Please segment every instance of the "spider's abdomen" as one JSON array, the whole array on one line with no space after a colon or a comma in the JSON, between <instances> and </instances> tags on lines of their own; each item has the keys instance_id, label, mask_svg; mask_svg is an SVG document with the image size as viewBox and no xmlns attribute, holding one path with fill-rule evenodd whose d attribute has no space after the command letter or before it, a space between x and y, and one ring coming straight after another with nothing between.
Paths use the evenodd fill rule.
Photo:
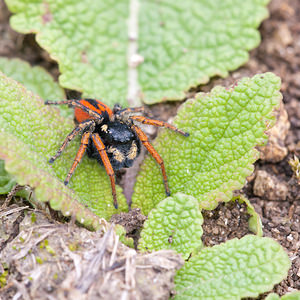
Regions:
<instances>
[{"instance_id":1,"label":"spider's abdomen","mask_svg":"<svg viewBox=\"0 0 300 300\"><path fill-rule=\"evenodd\" d=\"M97 125L94 132L97 132L105 146L108 157L114 170L118 170L122 168L127 168L131 166L136 157L140 154L140 150L141 146L140 142L136 135L127 124L119 121L115 121L111 122L109 121L98 125ZM97 159L100 164L103 164L100 156L96 148L90 139L87 149L87 155L91 158Z\"/></svg>"}]
</instances>

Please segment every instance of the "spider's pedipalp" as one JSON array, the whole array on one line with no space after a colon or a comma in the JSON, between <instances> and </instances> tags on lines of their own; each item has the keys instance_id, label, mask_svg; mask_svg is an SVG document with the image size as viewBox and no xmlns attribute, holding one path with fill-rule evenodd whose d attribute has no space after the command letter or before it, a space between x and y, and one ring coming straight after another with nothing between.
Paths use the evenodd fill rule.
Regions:
<instances>
[{"instance_id":1,"label":"spider's pedipalp","mask_svg":"<svg viewBox=\"0 0 300 300\"><path fill-rule=\"evenodd\" d=\"M150 119L143 116L130 116L129 118L132 120L134 120L143 124L151 125L159 127L164 127L176 132L177 132L187 137L189 136L189 133L185 132L170 124L169 123L158 120Z\"/></svg>"},{"instance_id":2,"label":"spider's pedipalp","mask_svg":"<svg viewBox=\"0 0 300 300\"><path fill-rule=\"evenodd\" d=\"M156 150L155 149L151 144L148 139L148 138L144 132L137 126L136 125L132 125L131 127L137 135L140 140L145 147L151 155L156 161L160 166L161 168L163 179L164 186L165 188L165 192L167 196L170 196L170 192L168 184L167 177L163 160Z\"/></svg>"},{"instance_id":3,"label":"spider's pedipalp","mask_svg":"<svg viewBox=\"0 0 300 300\"><path fill-rule=\"evenodd\" d=\"M59 149L56 154L49 159L49 163L53 163L61 154L69 143L70 142L82 131L88 127L91 126L94 128L94 121L92 120L88 120L90 121L83 122L79 124L73 129L71 133L68 134L63 143Z\"/></svg>"},{"instance_id":4,"label":"spider's pedipalp","mask_svg":"<svg viewBox=\"0 0 300 300\"><path fill-rule=\"evenodd\" d=\"M108 157L107 153L105 149L105 146L102 141L98 133L93 133L91 137L94 144L101 158L102 162L109 177L111 182L112 191L114 206L117 210L118 206L116 193L115 180L115 176L114 171L112 167L111 163Z\"/></svg>"},{"instance_id":5,"label":"spider's pedipalp","mask_svg":"<svg viewBox=\"0 0 300 300\"><path fill-rule=\"evenodd\" d=\"M66 185L70 182L69 181L77 166L81 160L85 152L88 145L90 136L91 136L91 132L85 132L82 137L81 139L81 143L75 158L71 168L64 182L65 186Z\"/></svg>"}]
</instances>

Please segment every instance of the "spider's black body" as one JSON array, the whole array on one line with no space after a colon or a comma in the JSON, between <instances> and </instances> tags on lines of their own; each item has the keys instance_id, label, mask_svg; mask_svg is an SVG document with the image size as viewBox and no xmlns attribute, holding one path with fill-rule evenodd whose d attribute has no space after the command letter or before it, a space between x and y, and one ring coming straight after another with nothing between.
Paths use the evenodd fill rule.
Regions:
<instances>
[{"instance_id":1,"label":"spider's black body","mask_svg":"<svg viewBox=\"0 0 300 300\"><path fill-rule=\"evenodd\" d=\"M140 153L141 145L140 141L137 136L132 130L126 122L122 122L118 120L111 122L108 118L103 120L102 124L97 124L93 133L98 133L102 141L105 146L108 157L112 166L115 171L123 168L127 168L131 167L135 159ZM90 138L87 148L87 155L91 158L96 159L102 166L103 163L100 155L92 140Z\"/></svg>"},{"instance_id":2,"label":"spider's black body","mask_svg":"<svg viewBox=\"0 0 300 300\"><path fill-rule=\"evenodd\" d=\"M78 125L68 135L55 155L48 161L52 163L57 159L68 144L76 136L81 134L81 143L71 168L64 182L66 186L85 152L91 158L96 159L105 169L111 181L112 193L115 208L118 208L114 171L132 166L134 160L140 153L142 143L148 151L160 166L164 183L166 195L170 195L166 172L163 160L151 144L146 135L138 126L134 124L134 121L145 124L168 128L187 137L189 134L179 129L172 125L162 121L150 119L142 116L130 115L144 111L143 107L122 109L119 105L115 105L113 111L101 101L94 99L81 99L79 100L67 100L59 102L46 101L45 104L69 104L75 108L75 119Z\"/></svg>"}]
</instances>

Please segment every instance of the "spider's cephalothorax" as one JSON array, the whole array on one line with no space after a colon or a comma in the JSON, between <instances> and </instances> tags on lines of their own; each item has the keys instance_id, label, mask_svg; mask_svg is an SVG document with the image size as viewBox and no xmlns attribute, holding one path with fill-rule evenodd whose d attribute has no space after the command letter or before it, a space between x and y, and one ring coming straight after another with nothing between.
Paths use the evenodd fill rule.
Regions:
<instances>
[{"instance_id":1,"label":"spider's cephalothorax","mask_svg":"<svg viewBox=\"0 0 300 300\"><path fill-rule=\"evenodd\" d=\"M77 125L72 132L68 134L62 145L54 156L50 158L49 162L52 163L57 159L70 141L76 136L81 133L82 134L80 146L71 168L64 182L67 185L78 164L81 160L85 152L91 158L97 159L99 163L105 167L106 171L110 178L115 209L118 207L116 193L114 171L124 168L130 167L135 159L140 154L141 142L160 166L162 173L166 194L170 195L164 164L163 160L150 143L146 135L133 121L136 121L145 124L168 128L185 136L190 135L178 129L174 126L162 121L151 119L141 116L137 116L132 114L145 111L143 107L131 108L122 109L119 105L115 105L113 110L99 100L91 99L83 99L79 100L67 100L58 102L46 101L45 104L50 105L67 104L75 108L75 118Z\"/></svg>"}]
</instances>

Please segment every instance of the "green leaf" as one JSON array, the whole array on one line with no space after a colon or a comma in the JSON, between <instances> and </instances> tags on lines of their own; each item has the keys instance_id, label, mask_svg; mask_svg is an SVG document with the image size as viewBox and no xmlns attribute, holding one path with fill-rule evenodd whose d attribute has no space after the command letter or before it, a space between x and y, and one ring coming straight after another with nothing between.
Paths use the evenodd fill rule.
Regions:
<instances>
[{"instance_id":1,"label":"green leaf","mask_svg":"<svg viewBox=\"0 0 300 300\"><path fill-rule=\"evenodd\" d=\"M126 237L126 232L125 228L121 225L120 224L116 224L115 227L115 231L116 233L119 237L121 242L127 246L134 249L134 242L133 238Z\"/></svg>"},{"instance_id":2,"label":"green leaf","mask_svg":"<svg viewBox=\"0 0 300 300\"><path fill-rule=\"evenodd\" d=\"M61 74L59 78L60 83L63 87L83 91L85 96L97 98L101 97L109 104L115 103L126 104L127 82L127 43L128 39L127 28L127 23L129 7L129 1L100 1L96 3L92 0L83 0L62 1L50 0L46 2L41 0L33 1L17 0L11 1L6 1L10 10L17 14L11 18L11 26L16 30L23 33L37 33L37 42L50 53L51 57L58 61Z\"/></svg>"},{"instance_id":3,"label":"green leaf","mask_svg":"<svg viewBox=\"0 0 300 300\"><path fill-rule=\"evenodd\" d=\"M54 173L40 154L34 151L27 145L11 134L4 132L0 132L0 139L5 142L0 144L0 157L5 160L6 166L10 173L14 174L18 180L18 183L22 185L29 184L35 188L35 195L38 200L44 202L49 201L52 208L57 210L61 210L65 216L75 215L77 220L86 226L91 227L96 229L100 227L100 219L90 211L83 205L79 203L80 199L68 188L63 185L56 177Z\"/></svg>"},{"instance_id":4,"label":"green leaf","mask_svg":"<svg viewBox=\"0 0 300 300\"><path fill-rule=\"evenodd\" d=\"M38 94L41 98L46 99L54 100L61 99L65 99L65 94L63 89L53 80L52 76L39 66L31 67L30 64L20 59L9 59L5 57L0 57L0 69L5 75L14 79L25 86L28 90L34 92L32 93Z\"/></svg>"},{"instance_id":5,"label":"green leaf","mask_svg":"<svg viewBox=\"0 0 300 300\"><path fill-rule=\"evenodd\" d=\"M149 1L143 0L141 4L139 51L145 59L145 63L140 66L139 71L140 84L143 92L143 100L148 104L158 102L162 100L175 100L185 98L185 92L192 87L208 82L209 78L217 75L224 77L228 76L228 71L236 69L248 60L248 51L258 46L260 38L257 28L262 20L268 16L268 12L265 7L270 0L248 0L244 1L236 0L227 1L221 0L200 0L174 1L170 0L160 1Z\"/></svg>"},{"instance_id":6,"label":"green leaf","mask_svg":"<svg viewBox=\"0 0 300 300\"><path fill-rule=\"evenodd\" d=\"M201 237L203 232L202 228L203 218L197 202L193 197L179 193L171 197L166 198L158 204L156 208L151 211L144 225L144 228L141 233L141 238L139 241L139 249L143 251L152 250L172 249L182 254L183 258L187 259L191 253L198 250L202 245Z\"/></svg>"},{"instance_id":7,"label":"green leaf","mask_svg":"<svg viewBox=\"0 0 300 300\"><path fill-rule=\"evenodd\" d=\"M6 194L10 192L17 182L16 182L15 178L8 173L6 172L3 160L0 160L0 194Z\"/></svg>"},{"instance_id":8,"label":"green leaf","mask_svg":"<svg viewBox=\"0 0 300 300\"><path fill-rule=\"evenodd\" d=\"M117 212L113 207L110 183L104 169L96 162L85 157L74 173L68 188L61 182L65 179L79 146L80 139L78 138L69 145L60 158L51 165L47 161L55 153L69 132L75 127L71 119L61 117L56 108L45 106L43 101L20 85L1 74L0 79L0 108L1 112L0 119L1 136L0 143L0 157L6 161L6 168L17 180L19 184L28 184L35 189L38 201L50 201L51 206L55 209L61 209L66 215L69 207L78 207L72 210L78 215L87 213L83 205L79 205L76 200L88 206L99 216L106 218ZM127 209L126 200L118 187L119 211Z\"/></svg>"},{"instance_id":9,"label":"green leaf","mask_svg":"<svg viewBox=\"0 0 300 300\"><path fill-rule=\"evenodd\" d=\"M262 20L268 16L267 5L270 0L238 0L224 1L220 0L210 1L206 0L170 1L132 1L129 10L129 1L104 1L82 0L62 1L50 0L46 2L41 0L5 0L9 8L15 14L11 19L11 24L14 29L23 33L37 33L37 41L58 62L61 74L59 79L62 86L84 92L85 96L103 98L107 104L119 103L125 106L132 90L148 103L157 102L168 99L173 100L182 99L189 88L206 82L214 75L227 76L229 70L234 70L248 60L248 51L258 45L260 40L257 28ZM134 64L134 54L137 47L144 62L138 69ZM137 99L131 103L136 104L141 100ZM139 84L141 89L139 94Z\"/></svg>"},{"instance_id":10,"label":"green leaf","mask_svg":"<svg viewBox=\"0 0 300 300\"><path fill-rule=\"evenodd\" d=\"M179 128L190 133L190 137L185 137L173 132L164 129L159 134L153 145L164 160L171 193L183 192L196 198L202 208L212 209L221 201L229 201L232 197L232 191L241 188L244 184L245 178L253 172L253 163L258 159L259 154L255 147L267 140L264 131L272 126L274 122L272 111L278 105L281 98L280 90L280 78L271 73L266 73L250 78L244 78L234 87L226 89L220 86L216 87L208 94L199 93L195 99L188 100L180 109L173 123ZM140 207L145 215L165 197L165 193L160 168L151 157L147 157L144 161L137 179L133 196L133 207Z\"/></svg>"},{"instance_id":11,"label":"green leaf","mask_svg":"<svg viewBox=\"0 0 300 300\"><path fill-rule=\"evenodd\" d=\"M17 58L13 59L9 59L5 57L0 57L0 71L4 73L8 77L12 78L22 84L30 91L38 95L43 99L54 100L65 99L65 93L64 91L47 71L42 68L38 66L32 67L29 63ZM69 117L73 117L73 110L72 110L66 106L59 107L62 116Z\"/></svg>"},{"instance_id":12,"label":"green leaf","mask_svg":"<svg viewBox=\"0 0 300 300\"><path fill-rule=\"evenodd\" d=\"M40 67L32 67L26 62L19 59L8 59L4 57L0 57L0 70L8 76L14 79L23 84L31 91L35 93L40 95L43 99L61 99L65 98L64 92L48 73L44 69ZM0 194L7 194L12 188L16 184L16 180L9 174L5 170L4 162L0 160ZM66 107L62 112L65 116L73 114L73 112Z\"/></svg>"},{"instance_id":13,"label":"green leaf","mask_svg":"<svg viewBox=\"0 0 300 300\"><path fill-rule=\"evenodd\" d=\"M283 300L299 300L300 298L300 291L297 291L293 292L283 295L280 299Z\"/></svg>"},{"instance_id":14,"label":"green leaf","mask_svg":"<svg viewBox=\"0 0 300 300\"><path fill-rule=\"evenodd\" d=\"M271 293L264 299L267 300L299 300L300 298L300 291L295 291L284 295L281 297L275 293Z\"/></svg>"},{"instance_id":15,"label":"green leaf","mask_svg":"<svg viewBox=\"0 0 300 300\"><path fill-rule=\"evenodd\" d=\"M256 297L261 293L269 291L276 284L286 277L290 264L288 256L280 245L272 239L248 235L241 239L234 239L220 245L209 248L204 248L199 255L191 258L177 273L175 277L176 293L175 299L201 299L205 300L214 299L239 299L243 297Z\"/></svg>"},{"instance_id":16,"label":"green leaf","mask_svg":"<svg viewBox=\"0 0 300 300\"><path fill-rule=\"evenodd\" d=\"M280 300L280 296L275 293L271 293L264 299L267 300Z\"/></svg>"},{"instance_id":17,"label":"green leaf","mask_svg":"<svg viewBox=\"0 0 300 300\"><path fill-rule=\"evenodd\" d=\"M233 197L232 201L238 200L240 204L241 203L245 203L247 207L247 211L250 216L249 221L249 228L252 232L261 237L263 236L262 223L259 215L255 210L252 204L251 203L245 196L240 195L236 197Z\"/></svg>"}]
</instances>

